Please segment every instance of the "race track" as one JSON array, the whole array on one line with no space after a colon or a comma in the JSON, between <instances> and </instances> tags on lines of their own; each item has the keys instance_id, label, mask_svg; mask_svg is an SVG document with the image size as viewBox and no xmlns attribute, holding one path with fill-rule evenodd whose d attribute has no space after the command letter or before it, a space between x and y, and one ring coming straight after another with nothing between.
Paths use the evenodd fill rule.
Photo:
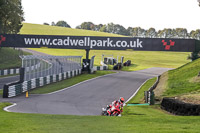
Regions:
<instances>
[{"instance_id":1,"label":"race track","mask_svg":"<svg viewBox=\"0 0 200 133\"><path fill-rule=\"evenodd\" d=\"M103 107L120 97L124 97L126 100L130 98L141 85L148 79L156 76L170 69L166 68L152 68L133 72L121 72L101 77L84 82L69 88L65 88L64 90L50 94L36 95L32 95L31 94L29 98L25 98L25 94L14 98L6 99L0 99L0 100L10 102L16 103L16 105L7 109L7 111L16 112L30 113L51 114L79 115L100 115L102 106Z\"/></svg>"}]
</instances>

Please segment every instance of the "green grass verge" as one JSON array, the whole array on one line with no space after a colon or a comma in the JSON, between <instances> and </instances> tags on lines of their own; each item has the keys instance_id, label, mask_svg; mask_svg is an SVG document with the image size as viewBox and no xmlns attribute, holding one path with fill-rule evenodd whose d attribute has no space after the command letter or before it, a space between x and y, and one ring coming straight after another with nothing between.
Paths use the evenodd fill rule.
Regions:
<instances>
[{"instance_id":1,"label":"green grass verge","mask_svg":"<svg viewBox=\"0 0 200 133\"><path fill-rule=\"evenodd\" d=\"M9 48L0 48L0 63L1 61L0 65L0 69L12 68L16 67L20 67L21 65L21 59L19 57L19 52L20 51Z\"/></svg>"},{"instance_id":2,"label":"green grass verge","mask_svg":"<svg viewBox=\"0 0 200 133\"><path fill-rule=\"evenodd\" d=\"M197 76L200 71L200 59L198 59L183 66L174 70L169 71L168 74L167 89L164 93L163 96L167 96L169 97L186 94L189 93L200 90L200 82L192 82L191 80Z\"/></svg>"},{"instance_id":3,"label":"green grass verge","mask_svg":"<svg viewBox=\"0 0 200 133\"><path fill-rule=\"evenodd\" d=\"M152 88L152 85L156 82L157 78L156 77L151 79L150 79L146 81L144 85L142 86L138 92L128 103L128 104L133 103L144 103L144 91L147 91L151 86Z\"/></svg>"},{"instance_id":4,"label":"green grass verge","mask_svg":"<svg viewBox=\"0 0 200 133\"><path fill-rule=\"evenodd\" d=\"M116 72L106 71L98 71L94 74L85 74L79 75L75 77L69 79L63 80L62 81L51 84L35 89L31 91L30 90L30 94L43 94L52 92L60 90L71 86L84 81L87 80L97 77L102 76L107 74L111 74Z\"/></svg>"},{"instance_id":5,"label":"green grass verge","mask_svg":"<svg viewBox=\"0 0 200 133\"><path fill-rule=\"evenodd\" d=\"M4 96L3 95L3 89L0 89L0 97Z\"/></svg>"}]
</instances>

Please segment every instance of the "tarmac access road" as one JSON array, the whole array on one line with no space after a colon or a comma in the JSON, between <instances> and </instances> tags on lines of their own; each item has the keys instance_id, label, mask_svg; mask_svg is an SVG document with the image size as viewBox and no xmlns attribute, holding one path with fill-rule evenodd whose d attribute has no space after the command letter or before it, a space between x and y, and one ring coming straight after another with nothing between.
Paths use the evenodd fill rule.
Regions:
<instances>
[{"instance_id":1,"label":"tarmac access road","mask_svg":"<svg viewBox=\"0 0 200 133\"><path fill-rule=\"evenodd\" d=\"M15 75L17 76L12 76L4 77L0 78L0 89L3 89L3 86L6 84L15 82L19 81L19 75Z\"/></svg>"},{"instance_id":2,"label":"tarmac access road","mask_svg":"<svg viewBox=\"0 0 200 133\"><path fill-rule=\"evenodd\" d=\"M105 106L115 100L119 99L119 97L124 97L126 100L130 98L144 82L148 79L159 75L166 71L171 70L166 68L150 68L145 70L130 72L123 72L121 71L118 73L108 75L93 79L62 90L54 93L38 95L29 95L29 98L25 98L25 95L21 95L17 97L13 98L4 99L0 99L1 101L8 102L16 103L14 106L6 108L7 111L15 112L28 113L51 114L79 115L101 115L101 108Z\"/></svg>"}]
</instances>

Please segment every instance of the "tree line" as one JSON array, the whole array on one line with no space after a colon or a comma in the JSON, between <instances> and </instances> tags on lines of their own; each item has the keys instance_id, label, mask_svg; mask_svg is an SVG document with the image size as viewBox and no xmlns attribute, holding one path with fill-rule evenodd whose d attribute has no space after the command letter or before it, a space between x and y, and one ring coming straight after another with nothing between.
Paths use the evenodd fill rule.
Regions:
<instances>
[{"instance_id":1,"label":"tree line","mask_svg":"<svg viewBox=\"0 0 200 133\"><path fill-rule=\"evenodd\" d=\"M140 27L128 27L127 29L121 25L112 23L104 24L99 24L97 25L91 22L83 22L83 23L77 26L76 25L76 29L82 29L96 31L105 32L110 33L117 34L134 37L149 38L177 38L190 39L188 38L200 40L200 29L194 30L193 30L190 32L188 32L186 28L177 28L173 29L169 28L165 28L162 30L160 30L156 31L155 28L144 29ZM51 26L58 26L67 27L71 28L71 26L64 21L59 21L56 23L52 22ZM50 24L45 23L48 25Z\"/></svg>"},{"instance_id":2,"label":"tree line","mask_svg":"<svg viewBox=\"0 0 200 133\"><path fill-rule=\"evenodd\" d=\"M155 28L144 29L140 27L130 27L126 28L119 24L110 23L106 24L99 24L97 25L91 22L84 22L77 26L76 25L76 29L81 29L97 31L123 35L127 36L136 37L158 38L189 38L196 39L200 40L200 29L194 30L190 32L186 31L188 30L184 28L178 28L174 29L166 28L165 29L156 31ZM18 34L23 24L22 23L24 20L24 14L21 2L21 0L0 0L0 34ZM71 28L71 26L65 21L59 21L56 23L52 22L51 25L54 26L59 26ZM44 23L45 25L49 25L48 23Z\"/></svg>"}]
</instances>

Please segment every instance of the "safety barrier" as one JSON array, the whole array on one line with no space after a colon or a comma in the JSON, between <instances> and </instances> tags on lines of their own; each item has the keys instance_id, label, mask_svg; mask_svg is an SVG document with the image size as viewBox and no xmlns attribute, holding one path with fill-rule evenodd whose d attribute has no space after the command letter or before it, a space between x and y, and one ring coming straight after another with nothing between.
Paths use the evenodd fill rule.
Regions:
<instances>
[{"instance_id":1,"label":"safety barrier","mask_svg":"<svg viewBox=\"0 0 200 133\"><path fill-rule=\"evenodd\" d=\"M185 103L176 99L172 98L163 98L161 105L161 109L165 110L171 113L176 115L191 116L199 116L200 114L200 105L195 104Z\"/></svg>"},{"instance_id":2,"label":"safety barrier","mask_svg":"<svg viewBox=\"0 0 200 133\"><path fill-rule=\"evenodd\" d=\"M152 85L153 86L149 88L149 90L144 92L144 98L145 96L144 100L145 98L145 103L149 103L150 105L154 105L155 101L154 103L154 99L155 95L153 91L157 86L160 80L160 76L161 76L160 74L157 78L157 81Z\"/></svg>"},{"instance_id":3,"label":"safety barrier","mask_svg":"<svg viewBox=\"0 0 200 133\"><path fill-rule=\"evenodd\" d=\"M3 76L15 74L19 74L19 69L21 68L11 68L13 69L8 69L0 70L0 76Z\"/></svg>"},{"instance_id":4,"label":"safety barrier","mask_svg":"<svg viewBox=\"0 0 200 133\"><path fill-rule=\"evenodd\" d=\"M149 91L153 91L157 86L160 80L161 75L160 74L157 78L157 80L151 88L149 88Z\"/></svg>"},{"instance_id":5,"label":"safety barrier","mask_svg":"<svg viewBox=\"0 0 200 133\"><path fill-rule=\"evenodd\" d=\"M108 70L108 66L94 66L93 69L93 71L104 70Z\"/></svg>"},{"instance_id":6,"label":"safety barrier","mask_svg":"<svg viewBox=\"0 0 200 133\"><path fill-rule=\"evenodd\" d=\"M49 75L45 77L41 77L32 79L28 81L25 81L21 83L20 82L16 83L15 83L4 85L3 96L4 98L13 97L14 97L30 90L46 85L51 83L56 82L73 77L81 74L81 69L78 69L74 70L62 73L51 75Z\"/></svg>"}]
</instances>

